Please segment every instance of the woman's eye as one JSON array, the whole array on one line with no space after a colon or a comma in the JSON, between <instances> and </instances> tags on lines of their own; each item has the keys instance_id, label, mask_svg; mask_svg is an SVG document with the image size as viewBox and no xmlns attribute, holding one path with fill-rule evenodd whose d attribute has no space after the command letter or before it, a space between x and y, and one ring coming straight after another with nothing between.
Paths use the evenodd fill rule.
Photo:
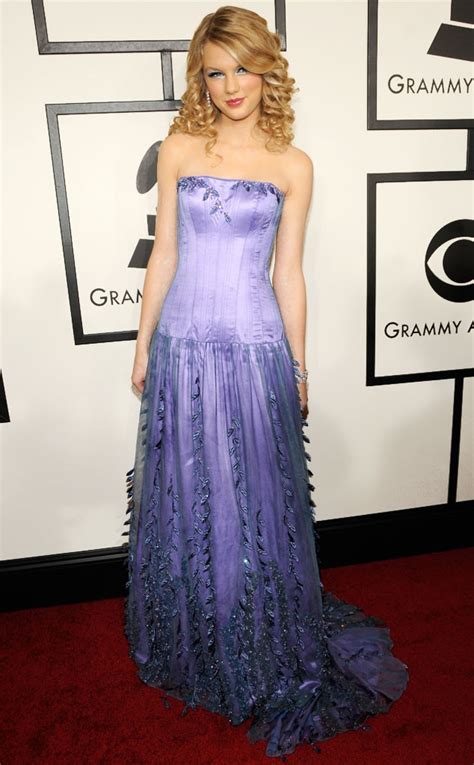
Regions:
<instances>
[{"instance_id":1,"label":"woman's eye","mask_svg":"<svg viewBox=\"0 0 474 765\"><path fill-rule=\"evenodd\" d=\"M222 72L216 71L208 73L208 75L209 77L214 78L222 74ZM244 66L239 66L241 67L238 67L237 71L242 70L243 72L247 72L247 71Z\"/></svg>"}]
</instances>

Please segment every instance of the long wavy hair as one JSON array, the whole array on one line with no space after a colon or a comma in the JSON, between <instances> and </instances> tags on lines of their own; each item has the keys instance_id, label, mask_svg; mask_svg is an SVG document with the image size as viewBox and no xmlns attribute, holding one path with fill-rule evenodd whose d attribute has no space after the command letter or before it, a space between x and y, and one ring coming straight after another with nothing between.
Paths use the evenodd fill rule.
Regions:
<instances>
[{"instance_id":1,"label":"long wavy hair","mask_svg":"<svg viewBox=\"0 0 474 765\"><path fill-rule=\"evenodd\" d=\"M265 143L267 150L275 152L283 151L294 138L292 127L295 118L294 111L290 104L292 96L300 89L295 87L295 79L288 76L288 62L281 52L279 35L270 31L265 19L253 11L240 7L227 5L204 17L194 33L187 56L186 89L182 97L182 106L170 125L168 134L179 132L208 136L210 140L205 143L205 152L210 155L217 140L217 131L214 124L220 112L212 102L208 106L206 98L206 86L203 73L202 57L204 44L209 41L219 45L237 60L240 65L253 73L261 74L263 79L261 113L256 125L268 136Z\"/></svg>"}]
</instances>

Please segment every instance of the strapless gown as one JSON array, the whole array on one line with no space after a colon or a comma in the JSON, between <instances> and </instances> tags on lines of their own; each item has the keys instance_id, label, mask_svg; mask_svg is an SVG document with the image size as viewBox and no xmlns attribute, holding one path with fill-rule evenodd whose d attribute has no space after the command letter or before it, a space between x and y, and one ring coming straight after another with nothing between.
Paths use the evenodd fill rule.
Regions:
<instances>
[{"instance_id":1,"label":"strapless gown","mask_svg":"<svg viewBox=\"0 0 474 765\"><path fill-rule=\"evenodd\" d=\"M134 467L126 475L127 501L125 520L127 583L124 631L141 681L185 702L184 711L199 706L226 716L234 726L251 717L250 740L265 739L267 756L284 756L303 741L313 743L362 726L368 716L387 711L405 690L408 680L407 666L393 655L389 629L384 622L326 591L321 581L315 545L312 474L300 398L294 373L295 362L269 276L270 258L286 195L271 182L197 175L180 177L177 183L178 209L178 265L150 344L148 364L139 417Z\"/></svg>"}]
</instances>

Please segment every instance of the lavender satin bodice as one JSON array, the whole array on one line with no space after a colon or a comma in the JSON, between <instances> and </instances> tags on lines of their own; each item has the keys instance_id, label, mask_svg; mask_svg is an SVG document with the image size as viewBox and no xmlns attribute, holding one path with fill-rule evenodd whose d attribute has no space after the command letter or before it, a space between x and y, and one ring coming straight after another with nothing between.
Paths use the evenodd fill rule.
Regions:
<instances>
[{"instance_id":1,"label":"lavender satin bodice","mask_svg":"<svg viewBox=\"0 0 474 765\"><path fill-rule=\"evenodd\" d=\"M271 182L224 178L202 175L180 177L177 183L178 205L178 262L176 272L163 304L157 328L161 333L177 337L184 337L203 342L214 341L256 343L280 340L284 334L284 326L269 274L269 266L275 238L284 202L284 193Z\"/></svg>"}]
</instances>

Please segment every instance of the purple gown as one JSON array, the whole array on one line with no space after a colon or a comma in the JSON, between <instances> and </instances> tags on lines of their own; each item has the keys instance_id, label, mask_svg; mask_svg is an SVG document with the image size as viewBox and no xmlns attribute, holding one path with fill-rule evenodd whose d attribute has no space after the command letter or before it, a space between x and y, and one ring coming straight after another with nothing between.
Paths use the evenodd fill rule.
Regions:
<instances>
[{"instance_id":1,"label":"purple gown","mask_svg":"<svg viewBox=\"0 0 474 765\"><path fill-rule=\"evenodd\" d=\"M361 726L368 716L387 711L405 690L408 680L407 666L392 655L389 629L384 622L333 596L321 584L315 544L312 491L301 402L294 374L295 365L269 275L270 258L285 199L283 192L271 182L198 175L178 179L178 266L150 344L148 366L140 410L134 467L127 474L127 592L124 629L140 680L186 702L186 709L199 706L224 715L235 725L251 717L250 740L267 739L266 755L279 756L292 752L300 741L315 742Z\"/></svg>"}]
</instances>

